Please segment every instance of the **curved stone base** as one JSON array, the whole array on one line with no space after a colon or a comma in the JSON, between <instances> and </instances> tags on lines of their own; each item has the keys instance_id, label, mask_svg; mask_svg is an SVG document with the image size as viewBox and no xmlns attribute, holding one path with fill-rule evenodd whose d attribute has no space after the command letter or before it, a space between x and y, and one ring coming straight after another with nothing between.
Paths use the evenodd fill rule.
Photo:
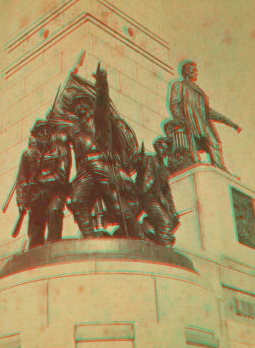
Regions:
<instances>
[{"instance_id":1,"label":"curved stone base","mask_svg":"<svg viewBox=\"0 0 255 348\"><path fill-rule=\"evenodd\" d=\"M137 240L115 239L101 238L99 239L68 239L57 242L48 243L30 250L15 254L6 262L0 271L0 277L5 276L29 269L57 263L91 260L128 260L152 262L167 264L190 270L194 270L193 262L188 257L172 248L168 249L164 247L155 245L154 243Z\"/></svg>"},{"instance_id":2,"label":"curved stone base","mask_svg":"<svg viewBox=\"0 0 255 348\"><path fill-rule=\"evenodd\" d=\"M201 275L196 272L190 259L183 254L176 251L138 240L114 239L105 239L64 240L46 245L14 255L2 266L0 282L0 346L38 348L155 348L186 347L187 345L202 346L208 348L218 348L221 332L217 298Z\"/></svg>"}]
</instances>

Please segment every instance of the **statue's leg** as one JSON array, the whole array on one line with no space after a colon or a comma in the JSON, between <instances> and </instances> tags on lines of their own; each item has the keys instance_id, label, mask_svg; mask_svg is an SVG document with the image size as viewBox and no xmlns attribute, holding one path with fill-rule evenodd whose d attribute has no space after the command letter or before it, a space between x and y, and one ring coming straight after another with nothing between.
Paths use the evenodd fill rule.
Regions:
<instances>
[{"instance_id":1,"label":"statue's leg","mask_svg":"<svg viewBox=\"0 0 255 348\"><path fill-rule=\"evenodd\" d=\"M63 224L63 212L65 204L65 197L56 196L51 199L47 211L48 234L47 240L50 241L56 241L61 239Z\"/></svg>"},{"instance_id":2,"label":"statue's leg","mask_svg":"<svg viewBox=\"0 0 255 348\"><path fill-rule=\"evenodd\" d=\"M225 165L222 152L222 146L220 142L208 131L207 137L209 146L209 151L211 159L212 165L213 165L226 171L228 171Z\"/></svg>"},{"instance_id":3,"label":"statue's leg","mask_svg":"<svg viewBox=\"0 0 255 348\"><path fill-rule=\"evenodd\" d=\"M143 209L148 214L147 218L148 222L152 225L155 231L156 235L153 239L160 244L165 246L174 244L175 240L173 233L174 228L173 223L169 215L162 207L154 198L153 195L148 194L144 197L143 204Z\"/></svg>"},{"instance_id":4,"label":"statue's leg","mask_svg":"<svg viewBox=\"0 0 255 348\"><path fill-rule=\"evenodd\" d=\"M134 203L132 202L129 203L122 194L117 194L117 190L114 190L110 193L104 194L104 200L106 204L108 211L110 212L112 221L115 219L118 224L120 224L121 230L123 231L123 235L128 236L131 238L136 238L144 240L145 238L140 225L137 220L136 215L134 211Z\"/></svg>"},{"instance_id":5,"label":"statue's leg","mask_svg":"<svg viewBox=\"0 0 255 348\"><path fill-rule=\"evenodd\" d=\"M195 163L199 163L198 148L196 143L195 138L193 134L189 133L188 136L189 145L190 151L190 158L191 162Z\"/></svg>"},{"instance_id":6,"label":"statue's leg","mask_svg":"<svg viewBox=\"0 0 255 348\"><path fill-rule=\"evenodd\" d=\"M29 249L36 247L36 246L44 244L44 237L46 225L46 214L47 202L43 201L41 201L31 205L29 213L28 229L29 245Z\"/></svg>"},{"instance_id":7,"label":"statue's leg","mask_svg":"<svg viewBox=\"0 0 255 348\"><path fill-rule=\"evenodd\" d=\"M73 214L75 221L78 225L83 237L91 238L95 235L93 224L92 214L92 208L96 200L96 194L99 189L94 181L90 176L87 175L83 177L79 177L74 183L73 186L73 190L71 196L71 203L67 204L68 208Z\"/></svg>"},{"instance_id":8,"label":"statue's leg","mask_svg":"<svg viewBox=\"0 0 255 348\"><path fill-rule=\"evenodd\" d=\"M126 221L127 228L129 232L129 236L132 238L137 238L144 240L146 239L144 235L142 227L138 222L137 218L138 214L138 199L137 199L133 196L127 195L126 197L124 196L125 201L128 209L127 208L127 213L125 217Z\"/></svg>"},{"instance_id":9,"label":"statue's leg","mask_svg":"<svg viewBox=\"0 0 255 348\"><path fill-rule=\"evenodd\" d=\"M128 174L120 167L116 165L114 169L115 175L115 180L112 180L111 188L112 186L111 198L113 202L113 209L117 218L117 220L120 225L120 231L122 235L127 236L127 235L131 238L136 238L140 239L145 240L141 225L137 222L138 210L138 198L135 185L129 174ZM117 192L117 187L118 189L118 195Z\"/></svg>"},{"instance_id":10,"label":"statue's leg","mask_svg":"<svg viewBox=\"0 0 255 348\"><path fill-rule=\"evenodd\" d=\"M96 235L93 227L93 223L91 215L91 211L87 211L89 210L85 208L83 208L83 204L78 202L74 204L74 210L72 210L75 222L77 223L80 231L82 235L82 237L86 238L90 238Z\"/></svg>"}]
</instances>

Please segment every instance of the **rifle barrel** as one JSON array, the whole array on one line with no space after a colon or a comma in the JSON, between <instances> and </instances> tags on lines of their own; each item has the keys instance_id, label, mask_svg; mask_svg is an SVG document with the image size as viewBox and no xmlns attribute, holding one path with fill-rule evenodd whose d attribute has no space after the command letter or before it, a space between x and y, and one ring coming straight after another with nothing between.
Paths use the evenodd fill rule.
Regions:
<instances>
[{"instance_id":1,"label":"rifle barrel","mask_svg":"<svg viewBox=\"0 0 255 348\"><path fill-rule=\"evenodd\" d=\"M7 210L14 193L16 188L17 182L17 177L14 181L14 182L9 192L8 193L7 197L3 205L2 206L2 211L4 214Z\"/></svg>"}]
</instances>

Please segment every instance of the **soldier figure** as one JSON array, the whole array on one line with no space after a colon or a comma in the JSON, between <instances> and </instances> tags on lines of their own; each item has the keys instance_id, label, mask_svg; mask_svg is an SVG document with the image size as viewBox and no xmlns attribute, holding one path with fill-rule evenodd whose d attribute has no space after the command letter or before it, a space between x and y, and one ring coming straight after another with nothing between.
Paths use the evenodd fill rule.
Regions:
<instances>
[{"instance_id":1,"label":"soldier figure","mask_svg":"<svg viewBox=\"0 0 255 348\"><path fill-rule=\"evenodd\" d=\"M45 234L46 224L48 227L48 234L47 241L56 241L61 239L63 220L63 211L68 194L70 167L71 160L70 151L66 144L65 136L60 134L59 135L53 134L50 128L49 122L45 120L37 120L32 130L28 148L22 155L19 170L16 191L17 204L21 215L29 211L28 231L29 243L29 249L45 243Z\"/></svg>"},{"instance_id":2,"label":"soldier figure","mask_svg":"<svg viewBox=\"0 0 255 348\"><path fill-rule=\"evenodd\" d=\"M113 151L112 142L112 117L109 113L109 107L110 103L107 78L105 70L101 70L99 65L96 76L96 101L88 96L78 96L75 98L71 109L72 113L67 113L60 115L50 115L49 119L54 129L63 131L67 134L69 142L72 143L75 155L77 175L72 184L71 199L68 207L74 215L74 219L78 225L83 237L97 237L99 234L94 231L93 223L92 210L98 199L102 198L106 206L110 221L121 224L122 230L127 229L135 237L142 238L141 230L133 211L134 203L126 198L127 190L133 194L135 190L132 180L126 171L121 167L122 162L119 156Z\"/></svg>"},{"instance_id":3,"label":"soldier figure","mask_svg":"<svg viewBox=\"0 0 255 348\"><path fill-rule=\"evenodd\" d=\"M139 196L139 201L141 209L148 215L144 221L143 229L145 236L157 243L168 247L174 244L175 240L174 233L180 223L175 208L168 180L169 176L169 172L164 163L164 159L168 153L168 147L166 138L161 137L156 140L153 145L156 152L156 155L145 155L142 149L137 165L137 174L136 183ZM150 228L153 227L154 231Z\"/></svg>"}]
</instances>

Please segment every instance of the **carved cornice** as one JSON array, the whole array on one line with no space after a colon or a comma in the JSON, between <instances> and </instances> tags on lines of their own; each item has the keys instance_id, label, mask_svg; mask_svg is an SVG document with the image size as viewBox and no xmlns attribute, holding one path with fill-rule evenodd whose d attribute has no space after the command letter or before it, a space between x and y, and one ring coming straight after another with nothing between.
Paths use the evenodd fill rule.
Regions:
<instances>
[{"instance_id":1,"label":"carved cornice","mask_svg":"<svg viewBox=\"0 0 255 348\"><path fill-rule=\"evenodd\" d=\"M71 6L79 1L80 0L64 0L59 4L46 13L43 17L40 18L30 25L14 38L8 42L4 45L6 51L9 53L22 43L22 42L26 40L39 30L46 25L52 20L68 9Z\"/></svg>"},{"instance_id":2,"label":"carved cornice","mask_svg":"<svg viewBox=\"0 0 255 348\"><path fill-rule=\"evenodd\" d=\"M116 39L143 56L166 71L172 74L172 68L161 58L157 52L157 46L162 52L169 49L168 44L163 40L144 27L104 0L92 0L94 4L101 6L111 12L112 15L123 24L124 22L139 32L140 40L144 38L153 43L153 48L144 46L143 48L138 39L137 42L119 30L112 27L101 20L100 15L98 16L95 10L80 11L80 8L77 8L78 16L72 19L68 22L63 18L58 28L53 31L45 40L35 40L38 44L26 48L20 55L16 53L17 58L8 66L3 70L4 76L9 76L33 59L52 46L59 40L65 37L80 26L88 22L92 23L97 27L111 35ZM67 13L68 10L75 5L80 6L86 0L65 0L27 28L19 35L5 45L5 50L9 55L21 48L22 44L37 34L42 29L53 23L56 18L60 19L62 14Z\"/></svg>"},{"instance_id":3,"label":"carved cornice","mask_svg":"<svg viewBox=\"0 0 255 348\"><path fill-rule=\"evenodd\" d=\"M151 31L146 27L142 25L126 14L122 11L118 9L113 5L108 2L109 1L103 0L94 0L101 4L107 7L129 22L138 29L142 31L152 38L153 39L157 41L162 45L169 49L170 48L168 42L167 42L157 35Z\"/></svg>"}]
</instances>

